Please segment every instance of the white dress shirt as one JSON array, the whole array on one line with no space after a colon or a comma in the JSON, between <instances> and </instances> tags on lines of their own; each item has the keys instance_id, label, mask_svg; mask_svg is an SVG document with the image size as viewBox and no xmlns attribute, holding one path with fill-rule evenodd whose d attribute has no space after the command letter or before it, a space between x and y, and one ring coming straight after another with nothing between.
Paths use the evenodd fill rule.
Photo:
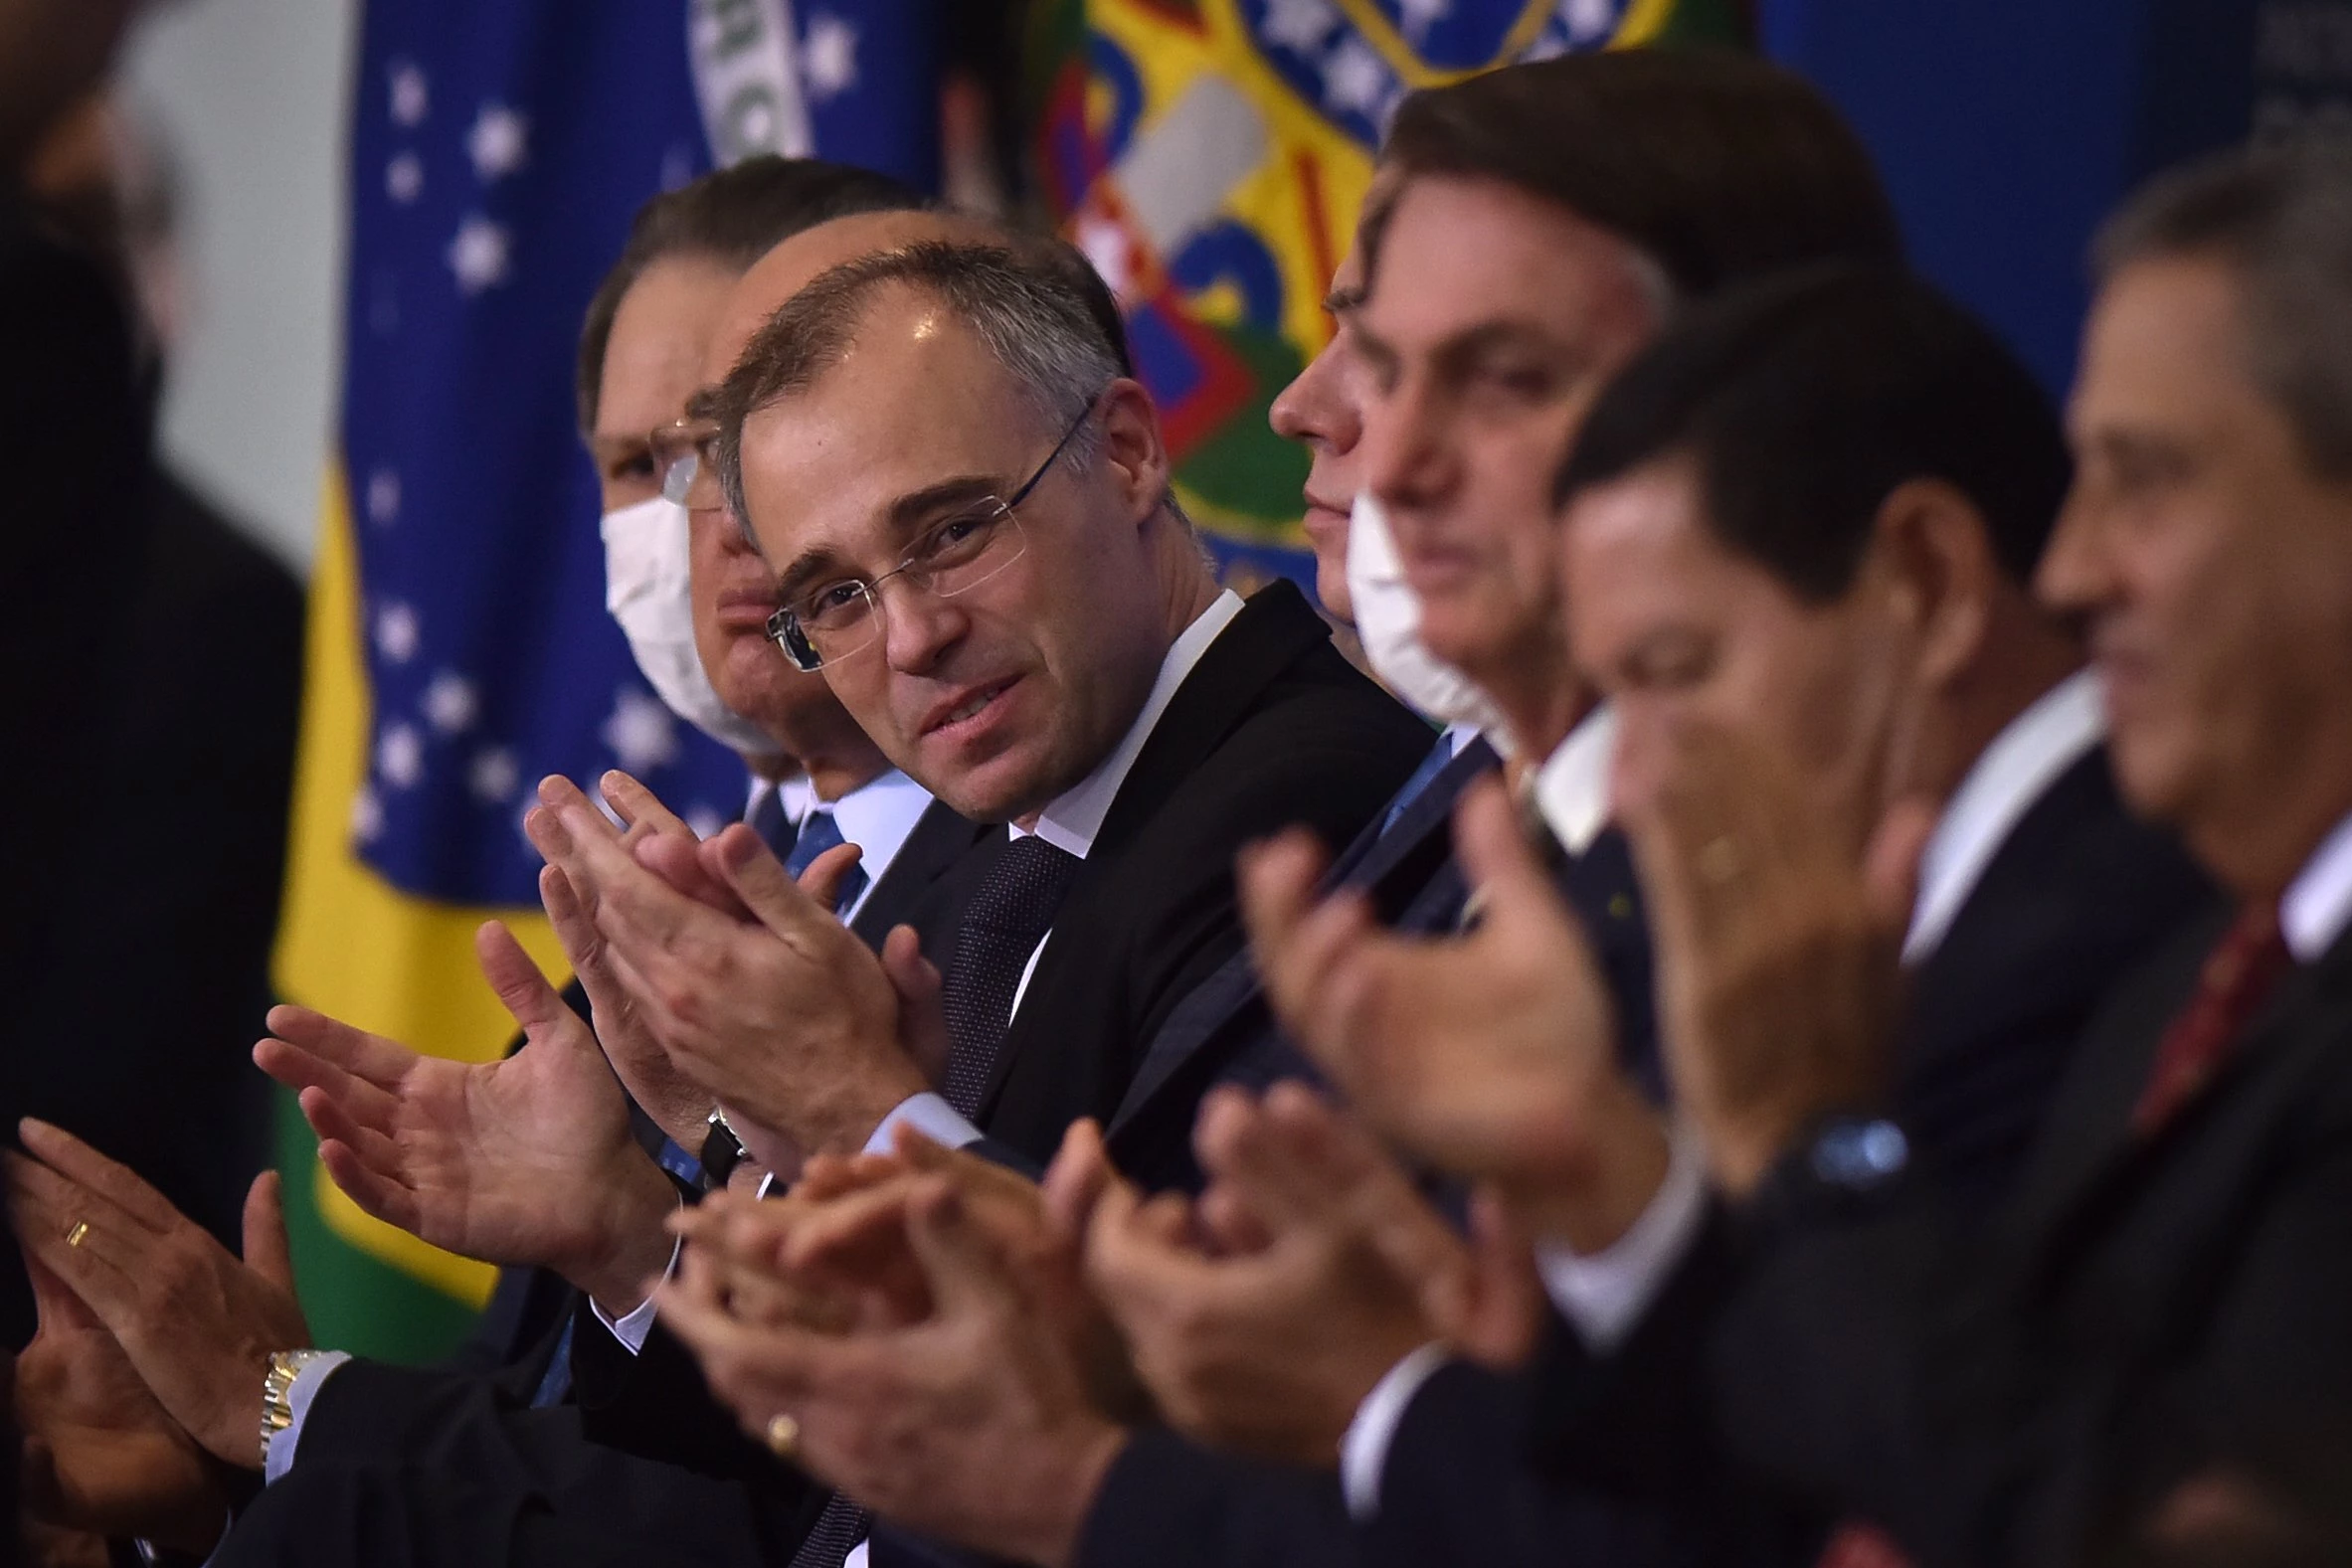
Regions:
<instances>
[{"instance_id":1,"label":"white dress shirt","mask_svg":"<svg viewBox=\"0 0 2352 1568\"><path fill-rule=\"evenodd\" d=\"M2281 934L2296 962L2309 965L2325 956L2352 923L2352 816L2348 816L2329 833L2282 896L2279 914Z\"/></svg>"},{"instance_id":2,"label":"white dress shirt","mask_svg":"<svg viewBox=\"0 0 2352 1568\"><path fill-rule=\"evenodd\" d=\"M2067 677L2014 718L1982 752L1948 801L1921 854L1919 887L1903 955L1906 965L1921 962L1936 950L2000 846L2056 780L2103 739L2105 731L2094 680L2085 670ZM1672 1136L1668 1171L1657 1194L1627 1234L1601 1253L1583 1256L1558 1243L1538 1242L1537 1263L1548 1299L1595 1353L1606 1354L1622 1343L1688 1250L1704 1216L1708 1190L1700 1141L1679 1126ZM1377 1481L1411 1398L1441 1362L1407 1357L1367 1397L1343 1441L1343 1481L1351 1510L1359 1520L1377 1512ZM1604 709L1589 717L1546 762L1538 779L1537 803L1565 844L1568 828L1591 826L1585 842L1606 819L1605 798L1610 733ZM2346 834L2343 900L2352 911L2352 834ZM1595 790L1603 802L1594 818Z\"/></svg>"},{"instance_id":3,"label":"white dress shirt","mask_svg":"<svg viewBox=\"0 0 2352 1568\"><path fill-rule=\"evenodd\" d=\"M1011 837L1033 834L1082 860L1086 858L1131 769L1176 692L1209 647L1239 613L1244 604L1236 594L1225 590L1171 644L1142 708L1118 746L1095 770L1044 807L1032 829L1008 824ZM905 1124L949 1147L962 1147L982 1137L979 1130L934 1091L911 1096L886 1116L864 1144L867 1153L893 1150L898 1127ZM1050 929L1031 953L1016 987L1010 1016L1016 1017L1040 958L1053 937Z\"/></svg>"}]
</instances>

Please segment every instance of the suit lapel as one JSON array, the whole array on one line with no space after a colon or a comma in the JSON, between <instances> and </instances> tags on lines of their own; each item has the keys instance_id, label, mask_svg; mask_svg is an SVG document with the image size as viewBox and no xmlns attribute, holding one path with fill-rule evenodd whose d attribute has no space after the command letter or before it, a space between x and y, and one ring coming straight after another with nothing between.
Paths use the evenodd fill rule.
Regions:
<instances>
[{"instance_id":1,"label":"suit lapel","mask_svg":"<svg viewBox=\"0 0 2352 1568\"><path fill-rule=\"evenodd\" d=\"M1057 930L1087 919L1089 906L1107 896L1118 880L1120 857L1182 784L1185 776L1245 718L1268 684L1302 655L1329 639L1329 629L1287 579L1260 590L1207 648L1176 691L1132 765L1054 921ZM1051 1041L1065 1031L1057 994L1069 954L1082 950L1048 935L979 1107L985 1126L1013 1065L1038 1040Z\"/></svg>"},{"instance_id":2,"label":"suit lapel","mask_svg":"<svg viewBox=\"0 0 2352 1568\"><path fill-rule=\"evenodd\" d=\"M1463 886L1446 850L1452 807L1467 783L1499 767L1499 759L1484 739L1473 739L1408 801L1389 832L1379 833L1385 810L1327 875L1326 886L1345 885L1369 889L1382 919L1413 931L1445 929L1460 906ZM1110 1125L1112 1135L1147 1108L1156 1094L1204 1048L1238 1022L1257 1019L1261 993L1252 956L1245 948L1178 1002L1152 1041ZM1401 910L1391 907L1398 896L1411 899Z\"/></svg>"},{"instance_id":3,"label":"suit lapel","mask_svg":"<svg viewBox=\"0 0 2352 1568\"><path fill-rule=\"evenodd\" d=\"M890 931L908 919L920 899L987 829L966 820L936 798L925 809L850 925L851 931L877 952Z\"/></svg>"}]
</instances>

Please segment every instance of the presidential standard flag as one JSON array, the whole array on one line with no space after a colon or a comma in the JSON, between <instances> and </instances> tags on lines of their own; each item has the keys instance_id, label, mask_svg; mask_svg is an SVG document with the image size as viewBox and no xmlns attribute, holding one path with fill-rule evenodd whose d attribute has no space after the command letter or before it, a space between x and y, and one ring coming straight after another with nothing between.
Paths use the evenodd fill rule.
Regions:
<instances>
[{"instance_id":1,"label":"presidential standard flag","mask_svg":"<svg viewBox=\"0 0 2352 1568\"><path fill-rule=\"evenodd\" d=\"M471 935L483 918L501 917L560 983L563 958L536 904L537 859L519 825L544 774L589 783L616 765L642 778L700 827L716 828L742 808L742 763L668 714L641 680L605 609L598 489L574 428L573 359L584 308L640 202L721 162L763 151L828 155L933 185L938 151L934 0L374 0L366 6L353 98L344 405L328 472L314 585L287 901L273 966L282 995L437 1055L487 1061L505 1047L513 1027L476 971ZM411 1359L446 1351L486 1296L494 1274L367 1218L328 1180L290 1096L279 1105L279 1147L302 1296L321 1344Z\"/></svg>"},{"instance_id":2,"label":"presidential standard flag","mask_svg":"<svg viewBox=\"0 0 2352 1568\"><path fill-rule=\"evenodd\" d=\"M1179 495L1229 575L1314 577L1299 519L1308 454L1267 428L1269 403L1330 336L1321 304L1369 181L1372 152L1403 94L1515 61L1589 49L1745 42L1744 0L1038 0L1028 46L1036 169L1045 200L1123 300L1141 376L1161 402Z\"/></svg>"}]
</instances>

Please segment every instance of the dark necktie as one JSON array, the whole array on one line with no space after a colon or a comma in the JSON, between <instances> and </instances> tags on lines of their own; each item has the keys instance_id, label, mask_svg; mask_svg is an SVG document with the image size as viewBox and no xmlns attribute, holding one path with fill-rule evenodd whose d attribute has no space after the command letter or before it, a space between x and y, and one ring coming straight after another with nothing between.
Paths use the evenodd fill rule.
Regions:
<instances>
[{"instance_id":1,"label":"dark necktie","mask_svg":"<svg viewBox=\"0 0 2352 1568\"><path fill-rule=\"evenodd\" d=\"M2206 1087L2237 1050L2254 1015L2293 962L2272 905L2261 905L2246 909L2204 962L2196 992L2170 1025L2158 1046L2154 1066L2132 1114L2132 1131L2144 1139L2155 1135Z\"/></svg>"},{"instance_id":2,"label":"dark necktie","mask_svg":"<svg viewBox=\"0 0 2352 1568\"><path fill-rule=\"evenodd\" d=\"M942 1092L949 1104L967 1119L975 1116L1006 1035L1020 978L1033 952L1048 930L1082 860L1032 834L1009 841L963 916L943 983L942 1003L952 1043Z\"/></svg>"},{"instance_id":3,"label":"dark necktie","mask_svg":"<svg viewBox=\"0 0 2352 1568\"><path fill-rule=\"evenodd\" d=\"M863 1509L839 1492L829 1497L817 1520L793 1556L790 1568L841 1568L848 1554L868 1533L871 1518Z\"/></svg>"},{"instance_id":4,"label":"dark necktie","mask_svg":"<svg viewBox=\"0 0 2352 1568\"><path fill-rule=\"evenodd\" d=\"M797 880L819 855L845 841L831 809L819 806L801 824L797 840L783 859L787 871ZM841 879L835 910L851 906L870 880L860 864L851 868Z\"/></svg>"},{"instance_id":5,"label":"dark necktie","mask_svg":"<svg viewBox=\"0 0 2352 1568\"><path fill-rule=\"evenodd\" d=\"M763 789L751 803L745 819L781 860L793 852L799 829L785 810L780 789L772 785Z\"/></svg>"}]
</instances>

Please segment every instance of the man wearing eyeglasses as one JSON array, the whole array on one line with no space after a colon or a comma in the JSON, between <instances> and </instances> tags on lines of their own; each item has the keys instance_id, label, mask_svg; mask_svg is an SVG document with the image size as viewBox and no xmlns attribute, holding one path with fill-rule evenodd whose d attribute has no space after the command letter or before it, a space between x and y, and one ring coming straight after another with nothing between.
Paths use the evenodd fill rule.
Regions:
<instances>
[{"instance_id":1,"label":"man wearing eyeglasses","mask_svg":"<svg viewBox=\"0 0 2352 1568\"><path fill-rule=\"evenodd\" d=\"M1180 995L1239 947L1230 868L1240 845L1294 821L1344 839L1368 820L1427 752L1427 728L1342 660L1302 595L1280 583L1247 603L1220 589L1170 488L1168 454L1149 393L1121 373L1101 325L1063 266L993 246L930 242L850 261L802 290L753 340L718 398L717 466L733 508L778 576L777 642L800 668L817 671L890 760L967 817L1009 824L946 880L955 934L935 1002L905 944L893 941L880 963L837 943L750 833L728 832L702 850L702 866L751 910L751 921L722 915L608 843L567 799L534 819L536 841L594 903L599 933L640 984L643 1015L679 1066L711 1089L762 1162L790 1171L805 1152L888 1149L902 1124L959 1146L987 1133L1005 1160L1041 1166L1072 1120L1113 1110L1142 1047Z\"/></svg>"}]
</instances>

